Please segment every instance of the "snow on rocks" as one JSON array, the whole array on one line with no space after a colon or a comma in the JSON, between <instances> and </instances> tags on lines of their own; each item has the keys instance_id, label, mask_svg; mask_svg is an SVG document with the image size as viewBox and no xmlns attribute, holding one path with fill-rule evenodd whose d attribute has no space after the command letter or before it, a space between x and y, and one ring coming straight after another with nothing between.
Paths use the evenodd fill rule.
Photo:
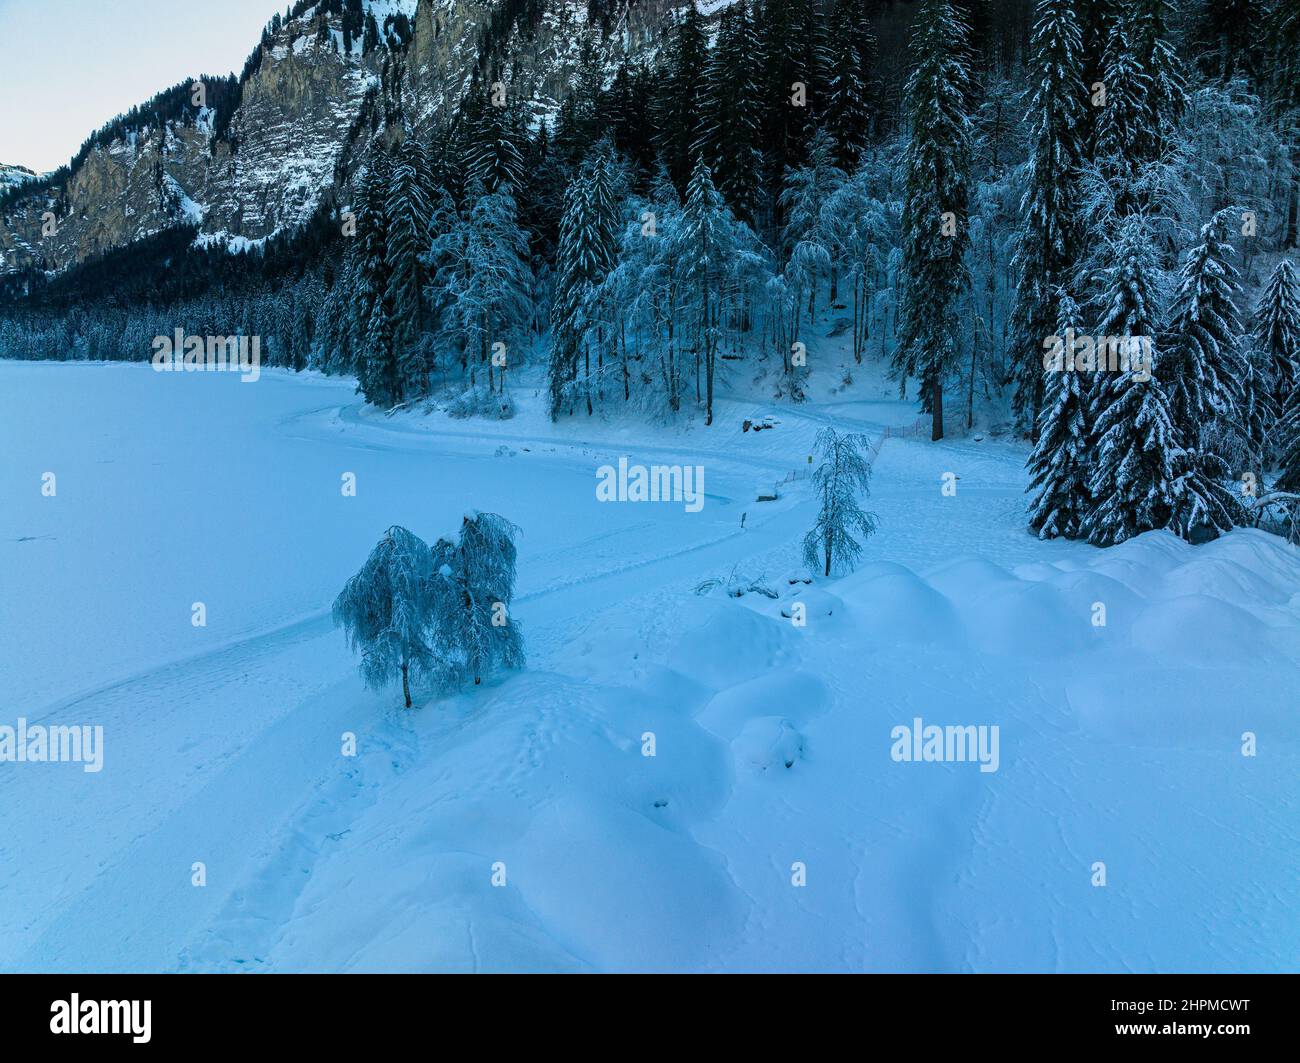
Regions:
<instances>
[{"instance_id":1,"label":"snow on rocks","mask_svg":"<svg viewBox=\"0 0 1300 1063\"><path fill-rule=\"evenodd\" d=\"M781 604L780 611L782 618L797 619L804 623L810 623L817 618L830 617L842 608L842 601L835 595L824 590L809 587L797 589L793 595Z\"/></svg>"}]
</instances>

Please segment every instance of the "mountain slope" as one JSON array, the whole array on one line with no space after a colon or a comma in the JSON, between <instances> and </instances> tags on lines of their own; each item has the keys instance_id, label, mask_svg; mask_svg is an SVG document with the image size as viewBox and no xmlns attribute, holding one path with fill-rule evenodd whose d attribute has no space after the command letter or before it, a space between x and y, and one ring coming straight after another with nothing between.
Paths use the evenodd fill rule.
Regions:
<instances>
[{"instance_id":1,"label":"mountain slope","mask_svg":"<svg viewBox=\"0 0 1300 1063\"><path fill-rule=\"evenodd\" d=\"M239 249L304 224L322 204L335 200L358 166L373 133L386 122L403 121L423 132L450 120L471 86L501 80L526 101L535 121L553 115L574 84L581 44L588 37L608 70L620 54L652 55L680 3L672 0L612 0L591 20L588 0L497 0L322 0L299 4L269 25L239 80L205 78L200 96L193 85L178 85L91 138L71 166L8 195L0 181L0 274L33 268L56 272L171 228L193 225L201 242ZM356 30L358 3L367 25Z\"/></svg>"},{"instance_id":2,"label":"mountain slope","mask_svg":"<svg viewBox=\"0 0 1300 1063\"><path fill-rule=\"evenodd\" d=\"M0 193L1 193L35 179L37 175L32 171L22 166L0 163Z\"/></svg>"}]
</instances>

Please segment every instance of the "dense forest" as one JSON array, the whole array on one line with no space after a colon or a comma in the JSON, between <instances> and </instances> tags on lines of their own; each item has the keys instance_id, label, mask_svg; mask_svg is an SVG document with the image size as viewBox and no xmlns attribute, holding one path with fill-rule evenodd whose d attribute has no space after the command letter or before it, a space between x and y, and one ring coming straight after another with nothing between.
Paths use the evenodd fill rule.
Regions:
<instances>
[{"instance_id":1,"label":"dense forest","mask_svg":"<svg viewBox=\"0 0 1300 1063\"><path fill-rule=\"evenodd\" d=\"M11 276L0 318L0 349L7 357L147 360L158 334L260 335L265 363L355 376L366 399L385 409L437 395L462 414L509 416L513 374L527 366L543 374L551 416L697 416L708 426L722 379L758 382L774 397L800 402L817 368L809 342L843 327L853 366L879 362L932 419L934 439L987 422L1032 441L1030 529L1107 545L1159 527L1196 540L1247 522L1296 533L1300 488L1300 288L1295 269L1300 118L1300 2L1234 0L924 0L916 4L847 0L741 0L710 23L688 6L651 62L607 66L598 43L609 22L593 3L576 82L553 121L535 124L501 81L509 61L496 44L508 27L537 18L537 5L504 3L483 33L481 73L452 123L417 133L393 107L375 109L370 150L348 202L327 201L309 226L242 255L196 246L190 229L167 233L55 276ZM364 48L410 40L410 25L371 27L350 1L335 4ZM184 118L186 99L164 94L122 124ZM227 116L244 78L221 82L213 107Z\"/></svg>"}]
</instances>

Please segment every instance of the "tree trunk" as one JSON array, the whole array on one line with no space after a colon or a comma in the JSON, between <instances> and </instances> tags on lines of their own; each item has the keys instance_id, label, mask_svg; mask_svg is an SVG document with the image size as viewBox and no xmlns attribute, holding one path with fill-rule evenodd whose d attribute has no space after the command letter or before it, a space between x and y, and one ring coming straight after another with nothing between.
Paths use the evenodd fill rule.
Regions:
<instances>
[{"instance_id":1,"label":"tree trunk","mask_svg":"<svg viewBox=\"0 0 1300 1063\"><path fill-rule=\"evenodd\" d=\"M403 662L401 668L405 706L409 710L412 706L412 702L409 684L409 663Z\"/></svg>"},{"instance_id":2,"label":"tree trunk","mask_svg":"<svg viewBox=\"0 0 1300 1063\"><path fill-rule=\"evenodd\" d=\"M1039 425L1044 395L1044 384L1042 374L1037 372L1031 398L1031 413L1030 436L1032 442L1036 445L1039 439Z\"/></svg>"},{"instance_id":3,"label":"tree trunk","mask_svg":"<svg viewBox=\"0 0 1300 1063\"><path fill-rule=\"evenodd\" d=\"M587 415L592 417L593 409L591 395L589 346L584 340L583 348L584 366L584 389Z\"/></svg>"},{"instance_id":4,"label":"tree trunk","mask_svg":"<svg viewBox=\"0 0 1300 1063\"><path fill-rule=\"evenodd\" d=\"M940 441L944 436L943 413L943 386L941 372L936 367L932 382L932 441Z\"/></svg>"},{"instance_id":5,"label":"tree trunk","mask_svg":"<svg viewBox=\"0 0 1300 1063\"><path fill-rule=\"evenodd\" d=\"M970 375L968 387L966 419L966 430L969 432L973 426L973 403L975 387L975 380L977 365L977 340L972 336L971 344Z\"/></svg>"},{"instance_id":6,"label":"tree trunk","mask_svg":"<svg viewBox=\"0 0 1300 1063\"><path fill-rule=\"evenodd\" d=\"M716 353L714 348L715 340L714 332L710 327L710 303L708 289L706 285L704 300L704 316L705 330L703 340L705 345L706 403L706 426L711 426L713 422L713 407L715 363Z\"/></svg>"}]
</instances>

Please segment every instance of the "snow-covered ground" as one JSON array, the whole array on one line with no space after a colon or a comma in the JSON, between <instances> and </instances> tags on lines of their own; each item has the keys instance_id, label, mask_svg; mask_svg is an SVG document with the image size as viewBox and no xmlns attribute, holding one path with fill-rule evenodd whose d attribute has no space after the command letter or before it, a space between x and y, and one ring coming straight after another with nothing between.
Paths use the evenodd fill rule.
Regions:
<instances>
[{"instance_id":1,"label":"snow-covered ground","mask_svg":"<svg viewBox=\"0 0 1300 1063\"><path fill-rule=\"evenodd\" d=\"M888 439L878 451L869 506L882 524L851 577L790 584L813 508L805 479L793 479L774 503L754 503L755 488L806 470L814 432L828 422L870 433L913 421L913 407L884 398L778 409L730 400L710 430L574 420L552 428L526 388L517 420L491 424L363 410L349 383L267 370L255 385L224 375L158 375L141 366L0 364L0 722L102 725L105 761L99 774L72 764L0 764L0 970L1295 970L1300 952L1300 551L1252 530L1197 548L1156 533L1111 550L1036 541L1023 530L1024 450L1003 441ZM469 694L402 709L395 691L365 692L328 605L391 523L432 540L470 507L500 512L522 527L515 617L524 624L529 669ZM596 469L624 455L633 463L703 465L706 505L597 503ZM997 771L972 763L898 763L892 729L923 723L999 728ZM768 584L780 597L694 592L704 579ZM771 415L775 428L742 433L740 421ZM806 627L781 616L805 601ZM190 623L195 602L206 606L206 628Z\"/></svg>"}]
</instances>

